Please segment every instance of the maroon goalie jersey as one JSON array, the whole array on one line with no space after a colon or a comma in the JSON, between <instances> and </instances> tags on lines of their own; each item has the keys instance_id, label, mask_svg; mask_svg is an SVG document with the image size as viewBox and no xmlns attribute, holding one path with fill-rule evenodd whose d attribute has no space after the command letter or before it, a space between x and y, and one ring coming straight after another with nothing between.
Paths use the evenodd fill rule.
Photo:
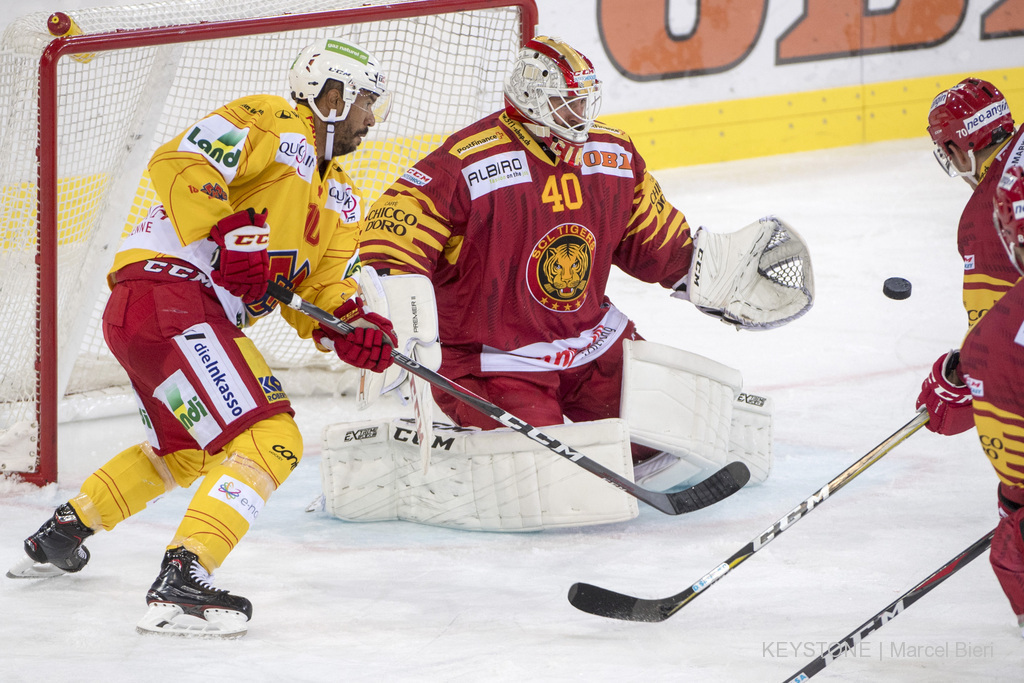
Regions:
<instances>
[{"instance_id":1,"label":"maroon goalie jersey","mask_svg":"<svg viewBox=\"0 0 1024 683\"><path fill-rule=\"evenodd\" d=\"M612 265L640 280L672 287L688 273L692 252L690 229L683 214L668 203L627 134L598 124L592 127L579 168L554 160L526 128L499 111L450 136L443 145L406 172L369 210L361 238L361 260L381 272L425 274L433 282L436 294L445 373L456 377L471 373L541 371L575 367L594 359L617 342L628 320L604 295Z\"/></svg>"},{"instance_id":2,"label":"maroon goalie jersey","mask_svg":"<svg viewBox=\"0 0 1024 683\"><path fill-rule=\"evenodd\" d=\"M963 211L958 228L958 248L964 264L963 302L968 315L969 326L973 326L1014 284L1020 276L1010 261L1005 248L994 227L992 214L995 189L1006 167L1024 164L1024 126L990 159L989 165Z\"/></svg>"}]
</instances>

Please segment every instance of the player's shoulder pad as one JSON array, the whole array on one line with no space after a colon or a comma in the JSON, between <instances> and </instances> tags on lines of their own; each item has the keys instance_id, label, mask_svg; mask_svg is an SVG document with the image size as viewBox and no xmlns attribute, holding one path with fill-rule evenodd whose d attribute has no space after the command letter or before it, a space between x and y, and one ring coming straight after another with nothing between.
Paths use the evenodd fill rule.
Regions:
<instances>
[{"instance_id":1,"label":"player's shoulder pad","mask_svg":"<svg viewBox=\"0 0 1024 683\"><path fill-rule=\"evenodd\" d=\"M301 115L292 107L290 102L282 97L274 95L250 95L236 100L225 106L226 110L230 111L236 116L253 121L268 117L276 118L278 127L289 128L289 121L295 128L302 128Z\"/></svg>"},{"instance_id":2,"label":"player's shoulder pad","mask_svg":"<svg viewBox=\"0 0 1024 683\"><path fill-rule=\"evenodd\" d=\"M589 131L591 135L607 135L618 138L628 143L632 144L631 139L627 133L620 129L612 127L600 121L595 121Z\"/></svg>"},{"instance_id":3,"label":"player's shoulder pad","mask_svg":"<svg viewBox=\"0 0 1024 683\"><path fill-rule=\"evenodd\" d=\"M448 153L462 161L475 154L480 153L511 142L511 139L499 126L495 125L463 137L456 137L448 148Z\"/></svg>"}]
</instances>

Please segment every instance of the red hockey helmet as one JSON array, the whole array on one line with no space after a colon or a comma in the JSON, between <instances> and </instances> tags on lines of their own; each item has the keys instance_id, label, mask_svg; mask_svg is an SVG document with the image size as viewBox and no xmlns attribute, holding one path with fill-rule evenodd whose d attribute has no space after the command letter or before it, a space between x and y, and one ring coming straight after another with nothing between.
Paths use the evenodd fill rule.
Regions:
<instances>
[{"instance_id":1,"label":"red hockey helmet","mask_svg":"<svg viewBox=\"0 0 1024 683\"><path fill-rule=\"evenodd\" d=\"M932 103L928 118L928 131L936 147L936 158L950 176L965 175L974 175L976 171L975 151L989 146L1014 133L1014 122L1003 94L988 81L968 77L955 86L938 94ZM958 172L950 160L948 147L951 143L971 158L971 170L967 172Z\"/></svg>"},{"instance_id":2,"label":"red hockey helmet","mask_svg":"<svg viewBox=\"0 0 1024 683\"><path fill-rule=\"evenodd\" d=\"M1016 165L1006 169L1000 179L996 188L993 203L994 210L993 219L995 226L1012 261L1019 271L1024 275L1024 266L1018 257L1016 247L1024 248L1024 168Z\"/></svg>"}]
</instances>

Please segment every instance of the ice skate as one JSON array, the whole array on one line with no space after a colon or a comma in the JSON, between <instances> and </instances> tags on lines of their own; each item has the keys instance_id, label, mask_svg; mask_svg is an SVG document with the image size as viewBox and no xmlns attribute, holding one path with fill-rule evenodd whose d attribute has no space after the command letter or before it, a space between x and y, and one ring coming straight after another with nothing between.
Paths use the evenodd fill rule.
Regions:
<instances>
[{"instance_id":1,"label":"ice skate","mask_svg":"<svg viewBox=\"0 0 1024 683\"><path fill-rule=\"evenodd\" d=\"M58 507L51 518L39 528L37 532L24 541L24 546L27 557L6 572L9 578L46 578L80 571L89 562L90 554L83 544L84 540L95 533L92 529L83 524L72 506L67 502Z\"/></svg>"},{"instance_id":2,"label":"ice skate","mask_svg":"<svg viewBox=\"0 0 1024 683\"><path fill-rule=\"evenodd\" d=\"M147 593L146 598L149 609L137 626L137 632L198 637L239 638L247 632L246 622L251 618L252 606L249 600L214 587L211 582L212 578L193 553L180 547L166 551L160 574Z\"/></svg>"}]
</instances>

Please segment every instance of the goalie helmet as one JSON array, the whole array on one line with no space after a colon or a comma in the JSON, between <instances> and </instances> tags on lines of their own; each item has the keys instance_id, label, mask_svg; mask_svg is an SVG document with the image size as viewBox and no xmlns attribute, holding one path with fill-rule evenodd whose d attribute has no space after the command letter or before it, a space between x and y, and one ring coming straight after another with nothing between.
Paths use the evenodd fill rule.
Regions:
<instances>
[{"instance_id":1,"label":"goalie helmet","mask_svg":"<svg viewBox=\"0 0 1024 683\"><path fill-rule=\"evenodd\" d=\"M1024 274L1024 264L1021 264L1015 247L1024 247L1024 168L1013 166L1005 170L998 183L993 200L993 220L996 228L1009 255L1017 270Z\"/></svg>"},{"instance_id":2,"label":"goalie helmet","mask_svg":"<svg viewBox=\"0 0 1024 683\"><path fill-rule=\"evenodd\" d=\"M988 81L968 77L955 86L938 94L933 101L928 115L928 131L936 146L935 157L951 177L968 175L973 177L977 171L974 151L997 143L1014 133L1014 122L1003 94ZM972 160L970 172L959 172L950 159L948 147L952 143Z\"/></svg>"},{"instance_id":3,"label":"goalie helmet","mask_svg":"<svg viewBox=\"0 0 1024 683\"><path fill-rule=\"evenodd\" d=\"M541 36L526 43L520 51L504 84L506 114L516 120L547 128L554 139L579 151L598 115L601 101L601 83L596 77L593 65L589 59L560 39Z\"/></svg>"},{"instance_id":4,"label":"goalie helmet","mask_svg":"<svg viewBox=\"0 0 1024 683\"><path fill-rule=\"evenodd\" d=\"M390 109L391 98L386 86L386 79L378 60L366 50L354 43L336 39L324 39L305 47L294 60L289 73L289 82L293 99L306 102L321 120L331 123L345 119L361 90L377 96L372 106L372 112L377 122L384 122ZM314 102L331 79L342 84L343 110L334 116L320 111Z\"/></svg>"}]
</instances>

